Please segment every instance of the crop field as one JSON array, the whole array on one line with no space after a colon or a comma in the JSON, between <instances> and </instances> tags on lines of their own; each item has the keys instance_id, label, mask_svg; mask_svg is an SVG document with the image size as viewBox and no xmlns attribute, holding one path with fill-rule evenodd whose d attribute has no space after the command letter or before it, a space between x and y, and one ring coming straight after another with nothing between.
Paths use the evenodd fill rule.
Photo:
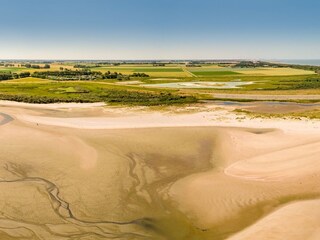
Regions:
<instances>
[{"instance_id":1,"label":"crop field","mask_svg":"<svg viewBox=\"0 0 320 240\"><path fill-rule=\"evenodd\" d=\"M165 66L154 66L150 64L125 64L118 66L112 66L108 65L96 67L89 63L88 65L92 71L99 71L104 73L109 71L112 72L116 72L129 75L135 73L147 73L150 77L173 78L205 77L211 77L231 75L241 75L264 76L289 76L310 75L315 74L314 72L300 69L284 68L243 68L223 67L216 65L204 65L200 67L185 67L185 65L179 64L172 64ZM28 72L35 72L48 71L48 69L38 69L22 67L21 64L15 64L15 67L0 67L0 72L9 72L13 73ZM54 63L50 65L50 71L59 71L63 69L75 70L73 63ZM38 64L43 68L44 64Z\"/></svg>"},{"instance_id":2,"label":"crop field","mask_svg":"<svg viewBox=\"0 0 320 240\"><path fill-rule=\"evenodd\" d=\"M227 68L219 67L220 68L214 67L213 68L207 67L199 68L188 68L188 72L189 71L197 76L204 76L225 75L230 75L243 74L257 76L277 76L308 75L316 74L314 73L316 72L299 69L285 68L235 68L225 67Z\"/></svg>"},{"instance_id":3,"label":"crop field","mask_svg":"<svg viewBox=\"0 0 320 240\"><path fill-rule=\"evenodd\" d=\"M22 84L23 83L41 83L52 82L52 81L47 79L43 79L37 78L30 77L26 78L18 79L9 80L1 82L0 83L1 84L5 84L18 83Z\"/></svg>"},{"instance_id":4,"label":"crop field","mask_svg":"<svg viewBox=\"0 0 320 240\"><path fill-rule=\"evenodd\" d=\"M0 72L16 72L20 71L21 68L15 67L0 67Z\"/></svg>"},{"instance_id":5,"label":"crop field","mask_svg":"<svg viewBox=\"0 0 320 240\"><path fill-rule=\"evenodd\" d=\"M229 75L240 75L241 73L230 71L200 71L194 72L195 71L191 72L193 74L197 76L198 77L206 77L217 76L222 75L220 76Z\"/></svg>"},{"instance_id":6,"label":"crop field","mask_svg":"<svg viewBox=\"0 0 320 240\"><path fill-rule=\"evenodd\" d=\"M300 69L284 68L258 68L254 69L238 70L237 72L244 74L251 75L260 75L275 76L279 76L298 75L304 75L311 74L309 75L315 74L314 72Z\"/></svg>"},{"instance_id":7,"label":"crop field","mask_svg":"<svg viewBox=\"0 0 320 240\"><path fill-rule=\"evenodd\" d=\"M142 66L135 66L129 65L131 66L107 67L99 67L91 69L94 71L108 72L106 71L114 72L118 72L124 74L141 73L145 73L149 75L151 77L190 77L191 75L184 71L183 71L182 67L177 66L173 67L162 67Z\"/></svg>"},{"instance_id":8,"label":"crop field","mask_svg":"<svg viewBox=\"0 0 320 240\"><path fill-rule=\"evenodd\" d=\"M115 66L109 67L102 67L92 68L92 70L97 71L105 72L109 71L114 72L119 72L123 74L130 74L139 72L143 72L147 74L151 77L166 77L170 78L175 77L179 78L188 77L210 77L230 75L239 75L266 76L290 76L309 75L316 74L312 71L309 71L300 69L284 68L241 68L221 67L216 65L199 67L186 67L177 65L173 67L155 67L148 65L143 66L127 65L116 67Z\"/></svg>"}]
</instances>

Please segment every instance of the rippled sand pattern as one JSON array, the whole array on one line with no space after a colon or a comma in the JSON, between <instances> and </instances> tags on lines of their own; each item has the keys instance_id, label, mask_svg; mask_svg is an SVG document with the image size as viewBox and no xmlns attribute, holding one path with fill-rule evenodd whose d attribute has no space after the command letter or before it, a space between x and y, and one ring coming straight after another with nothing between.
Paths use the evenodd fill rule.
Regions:
<instances>
[{"instance_id":1,"label":"rippled sand pattern","mask_svg":"<svg viewBox=\"0 0 320 240\"><path fill-rule=\"evenodd\" d=\"M233 239L318 239L320 226L319 222L320 196L320 136L316 134L285 134L281 130L263 129L203 127L185 127L125 129L79 129L25 122L15 117L25 110L7 109L0 118L0 239L39 239L43 240L92 239ZM46 115L46 111L37 110L37 114Z\"/></svg>"}]
</instances>

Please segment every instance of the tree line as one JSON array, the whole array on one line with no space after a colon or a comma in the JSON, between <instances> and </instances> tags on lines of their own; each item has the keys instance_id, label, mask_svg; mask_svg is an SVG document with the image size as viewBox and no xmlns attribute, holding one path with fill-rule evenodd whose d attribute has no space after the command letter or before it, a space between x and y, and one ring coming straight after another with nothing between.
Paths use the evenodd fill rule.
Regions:
<instances>
[{"instance_id":1,"label":"tree line","mask_svg":"<svg viewBox=\"0 0 320 240\"><path fill-rule=\"evenodd\" d=\"M39 69L49 69L52 67L48 64L46 64L42 67L39 65L35 64L31 64L27 63L28 64L22 64L21 66L28 68Z\"/></svg>"},{"instance_id":2,"label":"tree line","mask_svg":"<svg viewBox=\"0 0 320 240\"><path fill-rule=\"evenodd\" d=\"M22 78L30 77L30 72L13 73L10 72L3 72L5 73L0 73L0 81L5 80L17 79Z\"/></svg>"},{"instance_id":3,"label":"tree line","mask_svg":"<svg viewBox=\"0 0 320 240\"><path fill-rule=\"evenodd\" d=\"M130 80L130 77L148 77L150 76L144 73L134 73L130 75L125 75L121 73L108 71L105 73L103 73L99 71L92 71L88 69L73 70L67 69L62 70L64 71L52 71L34 72L31 76L33 77L46 79L57 80L69 81L76 80L86 80L107 79L126 80Z\"/></svg>"}]
</instances>

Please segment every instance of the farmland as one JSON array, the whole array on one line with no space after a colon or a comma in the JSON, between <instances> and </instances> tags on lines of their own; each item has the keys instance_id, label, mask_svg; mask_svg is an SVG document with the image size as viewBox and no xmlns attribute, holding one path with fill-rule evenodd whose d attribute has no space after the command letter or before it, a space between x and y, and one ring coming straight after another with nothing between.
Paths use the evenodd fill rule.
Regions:
<instances>
[{"instance_id":1,"label":"farmland","mask_svg":"<svg viewBox=\"0 0 320 240\"><path fill-rule=\"evenodd\" d=\"M258 95L308 95L318 95L320 91L320 76L314 70L285 67L238 67L231 64L222 65L215 63L210 64L190 65L179 63L156 64L148 63L125 63L117 64L84 62L80 63L72 62L50 62L50 68L45 68L47 63L40 63L28 64L21 62L0 65L0 75L5 74L11 78L0 82L0 98L12 100L32 102L89 102L100 101L117 104L154 105L184 103L195 102L199 100L213 100L220 94L246 94L243 96ZM318 100L313 97L312 101Z\"/></svg>"}]
</instances>

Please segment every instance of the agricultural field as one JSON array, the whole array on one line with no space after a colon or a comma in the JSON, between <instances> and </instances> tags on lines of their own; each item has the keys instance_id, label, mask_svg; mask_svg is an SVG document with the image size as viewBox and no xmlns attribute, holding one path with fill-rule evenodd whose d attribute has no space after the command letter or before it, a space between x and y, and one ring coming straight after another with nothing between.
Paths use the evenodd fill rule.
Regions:
<instances>
[{"instance_id":1,"label":"agricultural field","mask_svg":"<svg viewBox=\"0 0 320 240\"><path fill-rule=\"evenodd\" d=\"M220 67L219 68L215 67L205 67L201 68L191 68L187 70L189 71L197 76L202 77L210 77L218 75L240 75L245 74L243 75L262 76L288 76L307 75L311 75L315 74L315 72L306 70L289 68L232 68L228 67L224 68Z\"/></svg>"},{"instance_id":2,"label":"agricultural field","mask_svg":"<svg viewBox=\"0 0 320 240\"><path fill-rule=\"evenodd\" d=\"M300 69L284 68L239 68L221 67L217 65L213 65L200 67L186 67L183 65L178 65L170 67L156 67L149 65L140 66L128 65L124 65L117 67L113 66L107 67L102 67L92 68L92 70L97 71L105 72L109 71L116 72L120 72L124 74L129 74L137 72L142 72L146 73L151 77L179 77L177 78L186 77L213 77L217 76L240 75L263 76L291 76L308 75L312 75L316 72L305 70Z\"/></svg>"},{"instance_id":3,"label":"agricultural field","mask_svg":"<svg viewBox=\"0 0 320 240\"><path fill-rule=\"evenodd\" d=\"M165 67L156 67L145 65L147 66L136 66L128 65L130 66L126 66L114 67L115 66L107 67L102 67L92 68L93 71L97 71L106 72L110 71L111 72L119 72L123 74L141 73L145 73L149 75L151 77L189 77L193 76L189 73L184 71L181 66Z\"/></svg>"},{"instance_id":4,"label":"agricultural field","mask_svg":"<svg viewBox=\"0 0 320 240\"><path fill-rule=\"evenodd\" d=\"M50 64L50 69L45 69L43 64L39 64L41 68L37 69L23 67L21 63L17 63L8 67L0 66L0 74L18 74L30 71L31 77L27 77L0 81L0 98L5 99L15 99L21 101L35 102L39 101L49 102L66 101L87 102L100 101L116 103L127 103L131 101L135 104L142 104L152 105L178 103L186 103L203 99L214 99L214 93L247 94L320 94L320 76L313 71L282 67L273 67L241 68L229 66L221 66L217 64L208 64L188 67L184 64L168 64L164 66L155 66L151 64L123 64L119 65L86 63L78 64L70 62L56 62ZM40 75L34 76L34 72L51 71L57 73L75 71L81 72L85 70L96 74L91 78L88 74L88 80L79 76L72 79L54 78L39 78ZM108 72L121 74L118 78L107 79ZM110 96L110 92L122 90L118 97ZM132 96L132 92L141 94L141 101ZM134 76L138 73L144 73L146 76ZM148 101L146 96L150 96L152 100ZM103 93L108 88L108 94ZM172 97L165 94L172 93ZM162 99L161 94L167 96Z\"/></svg>"}]
</instances>

